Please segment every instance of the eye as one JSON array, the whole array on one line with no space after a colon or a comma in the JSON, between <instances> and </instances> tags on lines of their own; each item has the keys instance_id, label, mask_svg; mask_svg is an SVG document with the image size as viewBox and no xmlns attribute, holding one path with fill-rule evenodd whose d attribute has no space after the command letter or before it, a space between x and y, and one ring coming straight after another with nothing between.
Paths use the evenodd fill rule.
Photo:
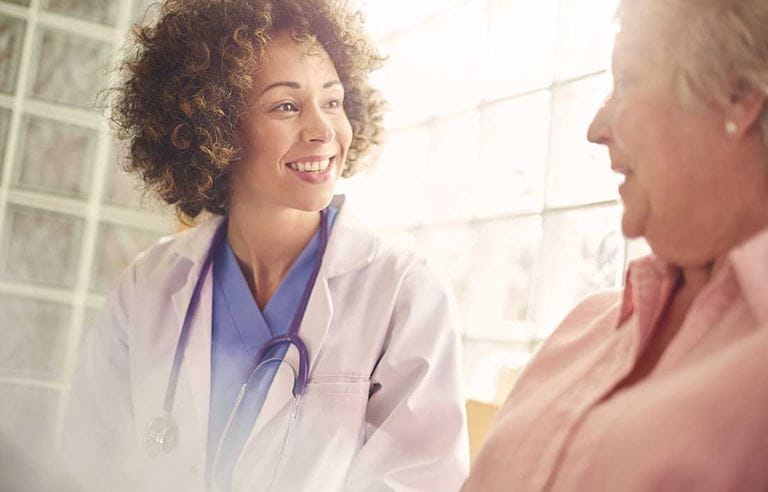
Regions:
<instances>
[{"instance_id":1,"label":"eye","mask_svg":"<svg viewBox=\"0 0 768 492\"><path fill-rule=\"evenodd\" d=\"M273 108L273 111L280 112L296 112L299 110L298 109L297 105L292 102L284 102L279 104Z\"/></svg>"},{"instance_id":2,"label":"eye","mask_svg":"<svg viewBox=\"0 0 768 492\"><path fill-rule=\"evenodd\" d=\"M343 103L344 102L340 99L333 99L329 101L328 101L326 105L327 108L332 109L338 109L342 107Z\"/></svg>"}]
</instances>

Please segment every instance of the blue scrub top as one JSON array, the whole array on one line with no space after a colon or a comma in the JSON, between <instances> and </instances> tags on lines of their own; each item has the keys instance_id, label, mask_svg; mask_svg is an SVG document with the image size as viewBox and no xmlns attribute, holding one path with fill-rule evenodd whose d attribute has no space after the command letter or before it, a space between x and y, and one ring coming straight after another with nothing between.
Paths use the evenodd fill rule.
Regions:
<instances>
[{"instance_id":1,"label":"blue scrub top","mask_svg":"<svg viewBox=\"0 0 768 492\"><path fill-rule=\"evenodd\" d=\"M259 309L228 241L221 241L213 253L213 297L210 407L206 479L209 485L214 478L222 491L230 489L233 468L248 438L271 385L278 363L267 364L257 371L250 383L224 443L216 472L216 477L212 477L212 465L221 437L242 385L245 381L260 347L272 337L287 333L314 266L319 247L319 234L317 231L299 256L263 310ZM287 350L287 345L281 345L272 351L272 356L282 358ZM331 207L328 214L328 234L338 211ZM271 453L277 450L264 450Z\"/></svg>"}]
</instances>

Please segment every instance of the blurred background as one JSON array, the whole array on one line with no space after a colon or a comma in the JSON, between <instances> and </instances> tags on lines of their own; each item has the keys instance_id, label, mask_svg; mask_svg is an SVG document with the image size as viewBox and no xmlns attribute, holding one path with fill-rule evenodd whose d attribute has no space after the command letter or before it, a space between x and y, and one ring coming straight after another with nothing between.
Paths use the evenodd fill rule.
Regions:
<instances>
[{"instance_id":1,"label":"blurred background","mask_svg":"<svg viewBox=\"0 0 768 492\"><path fill-rule=\"evenodd\" d=\"M389 61L374 77L390 103L389 134L376 169L341 184L358 216L391 236L408 236L452 282L460 308L466 393L483 411L502 401L517 373L569 309L589 291L620 285L627 261L647 251L645 244L625 242L620 233L616 183L604 150L585 141L588 123L611 86L608 68L612 41L614 0L358 0L376 40ZM131 23L152 21L143 14L152 0L0 0L0 433L24 436L27 451L43 457L57 442L79 342L104 301L105 292L131 258L157 238L178 228L172 213L142 196L134 181L119 170L122 151L94 103L99 89L110 85L110 65L115 63Z\"/></svg>"}]
</instances>

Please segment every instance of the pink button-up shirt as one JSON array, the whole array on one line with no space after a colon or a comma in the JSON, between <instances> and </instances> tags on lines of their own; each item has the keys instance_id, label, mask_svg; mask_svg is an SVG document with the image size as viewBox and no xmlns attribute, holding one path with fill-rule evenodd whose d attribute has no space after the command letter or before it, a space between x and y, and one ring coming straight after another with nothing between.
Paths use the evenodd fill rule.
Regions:
<instances>
[{"instance_id":1,"label":"pink button-up shirt","mask_svg":"<svg viewBox=\"0 0 768 492\"><path fill-rule=\"evenodd\" d=\"M634 367L657 328L657 321L680 273L653 256L632 263L623 292L601 293L586 299L570 313L527 368L508 397L463 489L470 492L563 490L588 491L768 491L768 230L732 250L723 264L693 302L677 335L673 338L650 375L631 386L615 389Z\"/></svg>"}]
</instances>

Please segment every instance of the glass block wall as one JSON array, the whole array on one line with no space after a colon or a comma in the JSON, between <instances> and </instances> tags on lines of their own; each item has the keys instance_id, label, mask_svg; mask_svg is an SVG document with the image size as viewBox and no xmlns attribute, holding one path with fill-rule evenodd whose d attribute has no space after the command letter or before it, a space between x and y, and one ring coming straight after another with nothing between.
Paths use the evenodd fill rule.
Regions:
<instances>
[{"instance_id":1,"label":"glass block wall","mask_svg":"<svg viewBox=\"0 0 768 492\"><path fill-rule=\"evenodd\" d=\"M4 453L17 444L12 436L23 437L23 452L43 460L56 443L77 348L82 336L104 301L105 291L134 255L174 227L170 215L143 198L134 181L120 170L120 148L109 135L108 127L96 105L98 92L109 84L109 73L130 22L140 19L149 2L116 0L0 0L0 223L0 435Z\"/></svg>"},{"instance_id":2,"label":"glass block wall","mask_svg":"<svg viewBox=\"0 0 768 492\"><path fill-rule=\"evenodd\" d=\"M392 108L387 122L391 131L377 168L372 174L353 178L346 186L364 218L395 235L407 232L433 263L451 279L459 302L463 334L465 383L468 397L500 403L522 365L580 298L593 291L621 285L627 260L648 251L642 243L627 244L621 235L617 183L604 148L586 142L587 126L611 87L609 68L616 0L386 0L365 1L370 24L389 59L376 78Z\"/></svg>"}]
</instances>

